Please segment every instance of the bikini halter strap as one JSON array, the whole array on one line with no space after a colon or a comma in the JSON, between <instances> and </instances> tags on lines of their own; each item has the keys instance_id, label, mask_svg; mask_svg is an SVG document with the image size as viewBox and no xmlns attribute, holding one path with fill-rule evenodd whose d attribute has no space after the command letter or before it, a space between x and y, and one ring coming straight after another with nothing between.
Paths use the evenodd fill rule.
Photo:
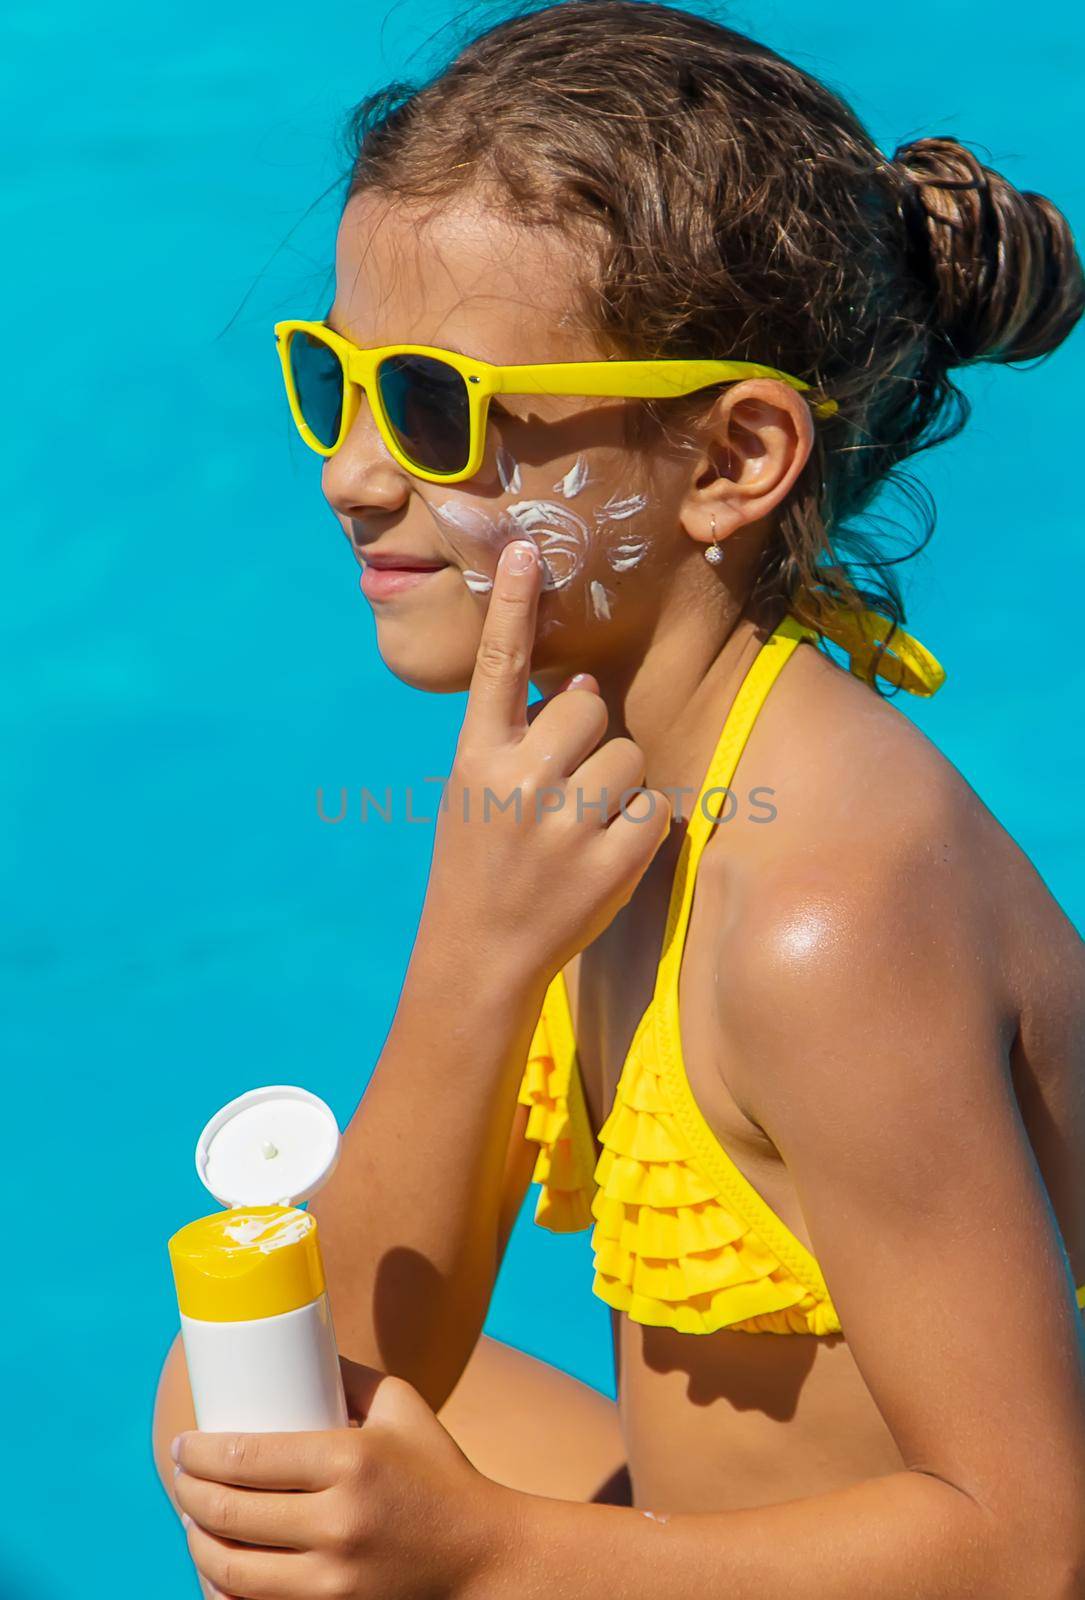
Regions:
<instances>
[{"instance_id":1,"label":"bikini halter strap","mask_svg":"<svg viewBox=\"0 0 1085 1600\"><path fill-rule=\"evenodd\" d=\"M689 819L675 871L655 988L656 1000L672 1011L671 1024L676 1022L678 978L700 856L715 827L726 814L731 797L730 786L741 755L766 698L783 666L810 631L789 614L785 616L762 646L739 689L727 718Z\"/></svg>"},{"instance_id":2,"label":"bikini halter strap","mask_svg":"<svg viewBox=\"0 0 1085 1600\"><path fill-rule=\"evenodd\" d=\"M700 856L728 803L731 783L737 764L769 691L797 646L805 639L817 644L824 636L847 652L851 672L869 682L875 674L917 696L933 696L947 676L939 662L922 644L879 613L868 609L855 614L842 606L825 611L823 598L821 629L787 613L757 655L738 692L719 739L688 824L675 872L655 990L657 1000L677 1013L678 978ZM891 649L878 654L878 649L892 633Z\"/></svg>"},{"instance_id":3,"label":"bikini halter strap","mask_svg":"<svg viewBox=\"0 0 1085 1600\"><path fill-rule=\"evenodd\" d=\"M848 656L850 672L868 682L877 676L917 697L931 697L946 681L946 671L931 652L915 638L876 610L864 609L853 610L841 602L835 602L823 592L812 591L811 602L821 619L817 625L795 619L804 636L816 644L822 636L842 648ZM882 649L889 639L888 649Z\"/></svg>"}]
</instances>

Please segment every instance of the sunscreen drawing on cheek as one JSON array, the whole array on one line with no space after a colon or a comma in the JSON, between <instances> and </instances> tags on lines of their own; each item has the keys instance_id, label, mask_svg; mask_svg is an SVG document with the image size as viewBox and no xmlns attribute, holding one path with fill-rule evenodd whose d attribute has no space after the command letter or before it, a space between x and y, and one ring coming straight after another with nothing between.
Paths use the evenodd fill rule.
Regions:
<instances>
[{"instance_id":1,"label":"sunscreen drawing on cheek","mask_svg":"<svg viewBox=\"0 0 1085 1600\"><path fill-rule=\"evenodd\" d=\"M612 615L610 603L614 596L597 580L593 580L589 586L589 595L592 609L599 620L610 621Z\"/></svg>"},{"instance_id":2,"label":"sunscreen drawing on cheek","mask_svg":"<svg viewBox=\"0 0 1085 1600\"><path fill-rule=\"evenodd\" d=\"M632 569L646 556L648 549L647 541L627 533L606 547L606 554L609 565L616 572L624 572Z\"/></svg>"},{"instance_id":3,"label":"sunscreen drawing on cheek","mask_svg":"<svg viewBox=\"0 0 1085 1600\"><path fill-rule=\"evenodd\" d=\"M629 571L640 563L648 553L648 540L628 529L621 529L613 536L604 540L604 552L611 569L618 573ZM645 494L637 492L626 496L611 495L605 503L593 511L597 528L603 533L610 523L624 523L646 509L650 502Z\"/></svg>"},{"instance_id":4,"label":"sunscreen drawing on cheek","mask_svg":"<svg viewBox=\"0 0 1085 1600\"><path fill-rule=\"evenodd\" d=\"M554 490L561 493L564 498L571 499L580 493L590 482L588 465L585 457L580 453L574 463L560 480L552 486Z\"/></svg>"},{"instance_id":5,"label":"sunscreen drawing on cheek","mask_svg":"<svg viewBox=\"0 0 1085 1600\"><path fill-rule=\"evenodd\" d=\"M444 535L457 555L462 554L455 541L455 535L460 534L467 538L492 544L496 542L505 543L508 538L502 538L501 526L481 509L463 500L449 499L431 508Z\"/></svg>"},{"instance_id":6,"label":"sunscreen drawing on cheek","mask_svg":"<svg viewBox=\"0 0 1085 1600\"><path fill-rule=\"evenodd\" d=\"M462 566L461 576L468 590L475 594L486 594L493 588L492 578L471 564L478 558L478 547L480 543L497 551L513 537L504 514L496 521L479 508L463 500L449 499L430 507L442 537Z\"/></svg>"},{"instance_id":7,"label":"sunscreen drawing on cheek","mask_svg":"<svg viewBox=\"0 0 1085 1600\"><path fill-rule=\"evenodd\" d=\"M594 515L597 523L624 520L644 510L648 504L647 496L639 492L625 497L611 496L603 506L596 509Z\"/></svg>"},{"instance_id":8,"label":"sunscreen drawing on cheek","mask_svg":"<svg viewBox=\"0 0 1085 1600\"><path fill-rule=\"evenodd\" d=\"M493 587L493 580L483 573L467 569L462 572L463 582L472 593L481 594L490 592Z\"/></svg>"},{"instance_id":9,"label":"sunscreen drawing on cheek","mask_svg":"<svg viewBox=\"0 0 1085 1600\"><path fill-rule=\"evenodd\" d=\"M507 492L519 493L521 488L521 478L519 465L511 453L504 444L499 444L496 453L496 463L499 480L503 489Z\"/></svg>"},{"instance_id":10,"label":"sunscreen drawing on cheek","mask_svg":"<svg viewBox=\"0 0 1085 1600\"><path fill-rule=\"evenodd\" d=\"M537 544L544 564L544 590L563 589L583 567L588 551L589 535L586 522L569 508L544 500L528 500L515 503L505 513L516 524L517 536L527 536Z\"/></svg>"},{"instance_id":11,"label":"sunscreen drawing on cheek","mask_svg":"<svg viewBox=\"0 0 1085 1600\"><path fill-rule=\"evenodd\" d=\"M584 568L592 542L588 522L568 506L546 499L520 500L492 515L470 501L453 497L430 507L441 534L460 564L464 585L475 595L492 591L493 578L477 566L480 544L496 558L505 544L518 537L529 537L539 549L544 568L543 589L551 592L566 589ZM649 505L648 497L640 492L624 496L615 493L593 513L597 537L601 534L604 557L614 573L625 573L640 563L648 553L648 541L625 527L608 536L607 524L625 523ZM589 481L586 457L581 453L556 486L567 499L582 492ZM598 582L587 590L591 611L601 620L611 620L613 594ZM520 483L519 466L503 444L497 454L499 478L505 487Z\"/></svg>"}]
</instances>

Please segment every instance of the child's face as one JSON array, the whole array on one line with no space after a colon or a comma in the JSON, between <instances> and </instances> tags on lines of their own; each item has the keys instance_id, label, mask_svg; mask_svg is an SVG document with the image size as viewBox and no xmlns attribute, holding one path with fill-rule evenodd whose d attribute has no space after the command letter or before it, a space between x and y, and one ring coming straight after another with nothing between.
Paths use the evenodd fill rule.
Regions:
<instances>
[{"instance_id":1,"label":"child's face","mask_svg":"<svg viewBox=\"0 0 1085 1600\"><path fill-rule=\"evenodd\" d=\"M679 525L678 507L688 483L690 462L672 448L635 449L624 442L628 408L639 403L622 399L508 395L491 401L484 463L476 477L448 487L413 477L388 454L364 401L348 440L323 466L323 491L363 566L363 586L371 582L379 649L390 670L417 687L441 691L464 689L469 680L493 573L503 544L526 533L541 549L545 574L533 668L542 681L577 670L600 670L638 652L657 616L673 556L688 545ZM332 326L361 347L405 341L452 348L499 365L600 359L604 351L575 324L572 247L561 236L541 230L524 232L468 202L423 221L374 194L362 193L348 205L339 230ZM403 583L378 568L397 557L432 569Z\"/></svg>"}]
</instances>

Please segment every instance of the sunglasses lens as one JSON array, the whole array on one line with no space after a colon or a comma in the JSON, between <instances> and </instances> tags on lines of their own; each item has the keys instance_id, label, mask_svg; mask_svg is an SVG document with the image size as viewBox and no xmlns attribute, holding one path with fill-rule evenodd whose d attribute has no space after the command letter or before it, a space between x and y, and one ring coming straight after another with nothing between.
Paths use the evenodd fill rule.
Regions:
<instances>
[{"instance_id":1,"label":"sunglasses lens","mask_svg":"<svg viewBox=\"0 0 1085 1600\"><path fill-rule=\"evenodd\" d=\"M439 474L453 474L467 466L470 448L470 420L467 385L460 373L444 362L427 356L405 354L386 358L378 367L378 385L385 416L405 456L417 467Z\"/></svg>"},{"instance_id":2,"label":"sunglasses lens","mask_svg":"<svg viewBox=\"0 0 1085 1600\"><path fill-rule=\"evenodd\" d=\"M304 331L296 331L291 338L289 348L290 366L299 408L306 425L321 445L330 450L338 438L341 424L343 401L343 370L337 354L318 338Z\"/></svg>"}]
</instances>

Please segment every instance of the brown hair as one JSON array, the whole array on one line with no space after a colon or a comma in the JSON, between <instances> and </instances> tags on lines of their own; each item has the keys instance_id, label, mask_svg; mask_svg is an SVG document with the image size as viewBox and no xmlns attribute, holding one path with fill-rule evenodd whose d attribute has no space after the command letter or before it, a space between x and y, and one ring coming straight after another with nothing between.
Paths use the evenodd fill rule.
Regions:
<instances>
[{"instance_id":1,"label":"brown hair","mask_svg":"<svg viewBox=\"0 0 1085 1600\"><path fill-rule=\"evenodd\" d=\"M755 587L764 602L784 600L820 626L833 605L874 605L899 623L905 614L889 556L862 512L907 456L956 435L968 417L968 401L950 378L951 369L980 361L1012 362L1047 355L1067 336L1085 305L1082 270L1066 218L1043 196L1019 191L953 138L921 138L884 157L847 104L815 79L768 48L706 17L646 0L563 0L507 16L468 43L447 67L422 86L396 82L365 99L351 117L351 194L373 188L395 199L440 202L464 187L481 191L515 223L555 225L591 240L582 292L586 320L606 349L630 357L726 356L767 362L805 379L839 403L837 414L816 424L816 449L780 516ZM917 549L930 538L934 516L921 491L914 497L926 526ZM656 421L678 401L645 408ZM687 416L707 409L703 390Z\"/></svg>"}]
</instances>

